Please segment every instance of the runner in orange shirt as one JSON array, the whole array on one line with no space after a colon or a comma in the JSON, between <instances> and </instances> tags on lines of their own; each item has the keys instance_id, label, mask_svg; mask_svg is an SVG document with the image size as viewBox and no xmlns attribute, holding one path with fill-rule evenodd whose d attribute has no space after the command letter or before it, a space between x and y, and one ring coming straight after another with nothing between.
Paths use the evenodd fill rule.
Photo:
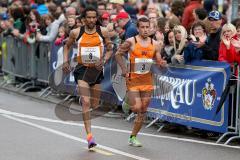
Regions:
<instances>
[{"instance_id":1,"label":"runner in orange shirt","mask_svg":"<svg viewBox=\"0 0 240 160\"><path fill-rule=\"evenodd\" d=\"M78 51L78 65L75 67L74 74L75 81L78 85L78 92L80 96L83 110L83 118L86 131L87 135L88 147L89 149L97 145L94 140L91 131L90 111L90 107L95 108L99 105L100 91L100 83L103 78L103 65L108 61L111 56L112 52L112 44L110 39L106 28L96 25L97 21L98 14L96 9L92 7L87 7L83 13L83 16L85 20L85 26L80 27L75 29L70 32L70 35L66 44L64 47L64 60L63 71L68 72L71 70L68 61L68 55L71 48L73 44L77 43ZM107 54L103 55L104 46Z\"/></svg>"},{"instance_id":2,"label":"runner in orange shirt","mask_svg":"<svg viewBox=\"0 0 240 160\"><path fill-rule=\"evenodd\" d=\"M128 102L131 107L132 111L137 113L137 116L135 120L133 129L131 135L129 139L129 144L136 147L141 147L142 145L137 139L136 137L142 126L144 118L146 111L151 99L151 95L153 90L153 79L152 74L150 70L153 63L155 63L161 67L163 67L166 65L166 61L161 58L160 49L161 51L161 45L157 42L149 37L150 23L149 18L143 17L138 20L137 25L139 33L136 37L129 38L122 44L120 46L115 56L117 62L120 66L122 70L122 74L126 77L126 82L128 93L127 91L128 97ZM122 55L129 53L130 67L130 73L127 68L123 62Z\"/></svg>"}]
</instances>

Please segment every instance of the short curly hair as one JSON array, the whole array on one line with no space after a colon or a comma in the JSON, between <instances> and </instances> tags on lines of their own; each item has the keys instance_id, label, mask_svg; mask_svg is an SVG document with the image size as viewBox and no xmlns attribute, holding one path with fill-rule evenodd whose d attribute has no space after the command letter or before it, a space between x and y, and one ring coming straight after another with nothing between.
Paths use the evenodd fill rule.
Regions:
<instances>
[{"instance_id":1,"label":"short curly hair","mask_svg":"<svg viewBox=\"0 0 240 160\"><path fill-rule=\"evenodd\" d=\"M194 29L195 28L199 26L201 26L206 34L207 32L207 31L205 23L202 21L196 21L198 22L194 22L192 25L191 30L192 34Z\"/></svg>"}]
</instances>

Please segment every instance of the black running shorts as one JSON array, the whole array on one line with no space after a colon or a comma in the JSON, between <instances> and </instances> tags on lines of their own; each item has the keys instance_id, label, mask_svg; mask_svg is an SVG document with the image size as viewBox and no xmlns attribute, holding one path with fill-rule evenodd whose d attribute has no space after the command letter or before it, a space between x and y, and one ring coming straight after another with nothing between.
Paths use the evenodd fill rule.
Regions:
<instances>
[{"instance_id":1,"label":"black running shorts","mask_svg":"<svg viewBox=\"0 0 240 160\"><path fill-rule=\"evenodd\" d=\"M90 87L91 86L92 86L96 84L100 84L104 77L103 75L103 71L102 70L100 71L98 70L94 67L87 67L83 65L79 64L75 67L75 68L74 72L73 72L75 80L75 81L78 85L78 80L82 80L88 83Z\"/></svg>"}]
</instances>

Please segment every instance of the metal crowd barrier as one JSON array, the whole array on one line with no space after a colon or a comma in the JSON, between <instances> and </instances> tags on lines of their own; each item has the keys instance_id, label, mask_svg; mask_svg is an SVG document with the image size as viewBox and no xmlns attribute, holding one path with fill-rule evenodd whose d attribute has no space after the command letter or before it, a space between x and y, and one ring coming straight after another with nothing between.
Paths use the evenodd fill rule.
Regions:
<instances>
[{"instance_id":1,"label":"metal crowd barrier","mask_svg":"<svg viewBox=\"0 0 240 160\"><path fill-rule=\"evenodd\" d=\"M232 141L236 139L240 139L240 111L239 107L240 103L240 75L239 68L240 70L239 64L238 66L234 68L233 72L234 74L237 68L238 73L238 74L239 75L231 77L233 78L232 80L236 81L236 85L235 83L232 87L231 85L230 92L231 101L230 108L231 106L229 121L228 132L224 133L217 141L217 143L219 143L225 138L228 136L230 136L224 144L228 144Z\"/></svg>"},{"instance_id":2,"label":"metal crowd barrier","mask_svg":"<svg viewBox=\"0 0 240 160\"><path fill-rule=\"evenodd\" d=\"M14 39L11 37L1 37L2 45L2 52L3 56L2 61L2 71L9 74L14 74L14 65L12 61L13 59L14 61L14 57L13 53L14 55L13 49L14 51Z\"/></svg>"},{"instance_id":3,"label":"metal crowd barrier","mask_svg":"<svg viewBox=\"0 0 240 160\"><path fill-rule=\"evenodd\" d=\"M50 44L48 43L39 43L38 45L37 43L36 50L36 68L37 80L41 82L48 83L49 69L49 64L50 48Z\"/></svg>"},{"instance_id":4,"label":"metal crowd barrier","mask_svg":"<svg viewBox=\"0 0 240 160\"><path fill-rule=\"evenodd\" d=\"M19 90L24 88L24 91L26 91L34 89L40 90L41 88L35 84L38 82L41 82L48 83L49 67L48 55L49 49L49 44L42 43L30 44L24 43L22 40L8 36L6 37L1 37L3 57L2 60L2 71L12 76L20 78L24 78L27 82L23 84L19 87Z\"/></svg>"},{"instance_id":5,"label":"metal crowd barrier","mask_svg":"<svg viewBox=\"0 0 240 160\"><path fill-rule=\"evenodd\" d=\"M2 54L3 56L2 51L2 45L3 41L2 43L2 38L0 38L0 69L2 69Z\"/></svg>"},{"instance_id":6,"label":"metal crowd barrier","mask_svg":"<svg viewBox=\"0 0 240 160\"><path fill-rule=\"evenodd\" d=\"M34 46L32 45L27 45L23 43L23 41L16 39L14 39L13 46L13 48L9 48L8 51L8 53L12 51L12 56L11 62L12 62L14 67L13 74L14 76L29 79L31 79L32 76L31 73L32 66L30 62L31 62L31 57L34 52ZM8 46L11 43L7 43ZM10 40L10 38L7 39ZM11 39L13 39L12 37Z\"/></svg>"}]
</instances>

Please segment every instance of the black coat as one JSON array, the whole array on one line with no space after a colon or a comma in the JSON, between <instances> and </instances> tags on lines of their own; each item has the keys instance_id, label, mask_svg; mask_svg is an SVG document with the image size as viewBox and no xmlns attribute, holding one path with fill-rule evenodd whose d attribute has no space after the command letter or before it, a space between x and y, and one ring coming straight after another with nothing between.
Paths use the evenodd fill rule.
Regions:
<instances>
[{"instance_id":1,"label":"black coat","mask_svg":"<svg viewBox=\"0 0 240 160\"><path fill-rule=\"evenodd\" d=\"M221 27L216 33L212 33L210 34L206 43L206 44L201 47L201 48L203 51L203 56L202 58L206 60L212 60L217 61L218 59L219 53L219 49L221 38L220 40L221 31Z\"/></svg>"}]
</instances>

